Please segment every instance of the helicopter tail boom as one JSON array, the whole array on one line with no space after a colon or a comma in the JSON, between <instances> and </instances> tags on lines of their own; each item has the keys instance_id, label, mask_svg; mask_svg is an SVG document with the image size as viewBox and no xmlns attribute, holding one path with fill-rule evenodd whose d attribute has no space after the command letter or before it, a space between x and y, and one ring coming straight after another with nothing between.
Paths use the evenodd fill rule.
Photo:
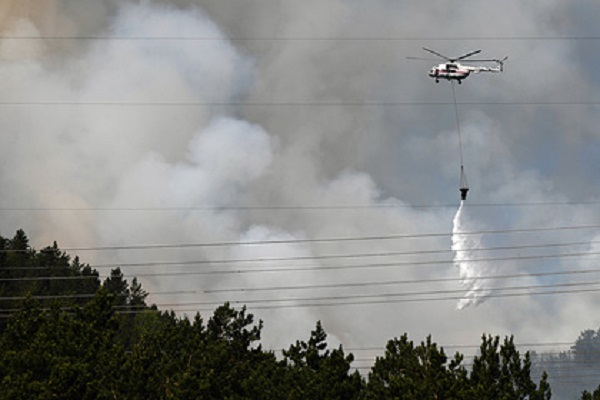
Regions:
<instances>
[{"instance_id":1,"label":"helicopter tail boom","mask_svg":"<svg viewBox=\"0 0 600 400\"><path fill-rule=\"evenodd\" d=\"M496 63L498 65L495 67L473 66L467 67L470 71L474 73L487 72L503 72L504 65L504 61L508 58L506 56L504 59L500 60L499 59L489 60L487 61L492 61Z\"/></svg>"}]
</instances>

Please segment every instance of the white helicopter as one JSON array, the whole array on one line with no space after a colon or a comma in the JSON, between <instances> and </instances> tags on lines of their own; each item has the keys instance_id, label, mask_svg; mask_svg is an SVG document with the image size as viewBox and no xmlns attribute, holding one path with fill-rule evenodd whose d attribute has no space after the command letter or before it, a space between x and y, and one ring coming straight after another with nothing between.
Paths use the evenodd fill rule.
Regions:
<instances>
[{"instance_id":1,"label":"white helicopter","mask_svg":"<svg viewBox=\"0 0 600 400\"><path fill-rule=\"evenodd\" d=\"M448 61L447 63L443 63L433 67L429 70L428 75L436 80L436 84L441 78L449 81L456 80L460 84L462 80L466 78L472 73L476 74L482 72L502 72L504 63L508 56L501 60L495 59L465 60L468 58L481 52L481 50L475 50L455 58L448 57L430 49L423 47L424 50ZM464 60L467 62L494 62L498 65L495 67L462 65L456 61ZM432 60L428 59L415 57L407 57L408 59L425 60Z\"/></svg>"}]
</instances>

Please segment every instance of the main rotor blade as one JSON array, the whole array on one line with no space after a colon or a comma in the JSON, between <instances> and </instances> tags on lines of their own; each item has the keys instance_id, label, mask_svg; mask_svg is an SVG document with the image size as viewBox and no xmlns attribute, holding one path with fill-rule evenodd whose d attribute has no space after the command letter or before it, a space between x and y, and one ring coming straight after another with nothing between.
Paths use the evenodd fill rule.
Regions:
<instances>
[{"instance_id":1,"label":"main rotor blade","mask_svg":"<svg viewBox=\"0 0 600 400\"><path fill-rule=\"evenodd\" d=\"M468 60L463 60L464 63L475 62L498 62L502 60L494 59L470 59Z\"/></svg>"},{"instance_id":2,"label":"main rotor blade","mask_svg":"<svg viewBox=\"0 0 600 400\"><path fill-rule=\"evenodd\" d=\"M455 61L460 60L462 60L471 56L477 54L481 52L481 50L476 50L471 52L470 52L463 55L455 59Z\"/></svg>"},{"instance_id":3,"label":"main rotor blade","mask_svg":"<svg viewBox=\"0 0 600 400\"><path fill-rule=\"evenodd\" d=\"M435 55L451 62L453 61L448 57L432 50L427 48L423 47L423 51L424 50L431 53Z\"/></svg>"},{"instance_id":4,"label":"main rotor blade","mask_svg":"<svg viewBox=\"0 0 600 400\"><path fill-rule=\"evenodd\" d=\"M407 56L406 59L412 60L416 60L433 61L438 61L439 63L439 59L437 58L429 58L419 57Z\"/></svg>"}]
</instances>

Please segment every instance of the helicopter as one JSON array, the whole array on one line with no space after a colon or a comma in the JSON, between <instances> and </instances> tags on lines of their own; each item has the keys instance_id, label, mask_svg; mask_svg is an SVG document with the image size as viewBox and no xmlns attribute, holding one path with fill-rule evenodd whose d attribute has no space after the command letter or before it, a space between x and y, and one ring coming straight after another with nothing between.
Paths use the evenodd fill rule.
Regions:
<instances>
[{"instance_id":1,"label":"helicopter","mask_svg":"<svg viewBox=\"0 0 600 400\"><path fill-rule=\"evenodd\" d=\"M432 67L428 72L429 76L435 79L437 84L441 78L449 81L456 80L460 85L462 80L467 78L472 73L476 74L482 72L503 72L504 61L509 57L502 58L502 60L496 59L489 59L467 60L466 59L481 52L481 50L475 50L454 58L449 57L430 49L423 47L424 50L434 55L447 61L446 63L442 63ZM462 61L469 62L494 62L498 65L496 67L474 66L461 64L456 61ZM412 57L407 57L408 59L421 60L431 60L431 59Z\"/></svg>"}]
</instances>

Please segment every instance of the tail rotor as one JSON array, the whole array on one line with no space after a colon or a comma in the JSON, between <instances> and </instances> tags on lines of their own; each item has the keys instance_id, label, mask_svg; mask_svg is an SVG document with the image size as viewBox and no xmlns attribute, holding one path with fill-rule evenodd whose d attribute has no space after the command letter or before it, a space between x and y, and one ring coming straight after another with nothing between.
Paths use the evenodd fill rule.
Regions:
<instances>
[{"instance_id":1,"label":"tail rotor","mask_svg":"<svg viewBox=\"0 0 600 400\"><path fill-rule=\"evenodd\" d=\"M503 71L504 66L504 62L508 59L508 56L505 57L501 60L494 60L499 66L500 67L500 71Z\"/></svg>"}]
</instances>

